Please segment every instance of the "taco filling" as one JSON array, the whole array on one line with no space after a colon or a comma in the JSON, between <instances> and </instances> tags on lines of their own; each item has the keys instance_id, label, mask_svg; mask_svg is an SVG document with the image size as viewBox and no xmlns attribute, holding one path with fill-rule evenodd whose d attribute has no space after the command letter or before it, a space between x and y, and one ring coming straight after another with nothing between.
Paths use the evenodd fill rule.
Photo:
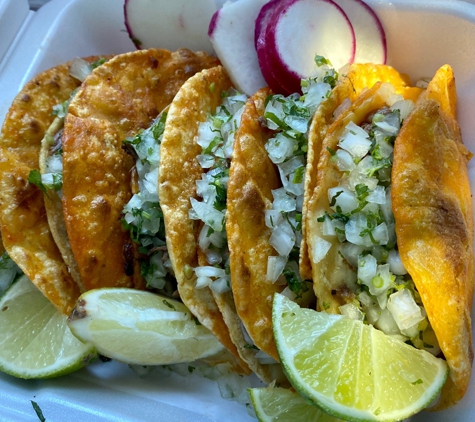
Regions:
<instances>
[{"instance_id":1,"label":"taco filling","mask_svg":"<svg viewBox=\"0 0 475 422\"><path fill-rule=\"evenodd\" d=\"M138 133L135 137L126 139L123 143L128 152L136 158L135 169L137 176L137 190L123 209L123 216L122 223L124 228L129 230L131 239L139 245L139 252L147 257L141 263L141 273L145 280L147 287L154 288L171 295L176 291L176 283L167 250L165 236L165 230L162 213L159 202L158 187L158 181L160 154L160 145L164 130L167 113L163 112L153 123L151 127Z\"/></svg>"},{"instance_id":2,"label":"taco filling","mask_svg":"<svg viewBox=\"0 0 475 422\"><path fill-rule=\"evenodd\" d=\"M282 293L292 299L300 298L310 288L300 275L299 268L299 253L302 240L302 213L304 198L304 182L308 143L308 132L314 113L321 102L328 98L338 79L338 74L331 66L330 62L321 56L315 56L317 67L309 78L301 81L303 96L293 94L287 97L280 95L273 95L268 98L264 114L268 128L277 132L265 145L270 160L277 166L281 181L282 187L272 191L273 198L272 209L266 211L266 225L273 231L269 241L279 256L269 256L267 266L267 280L274 283L288 284Z\"/></svg>"},{"instance_id":3,"label":"taco filling","mask_svg":"<svg viewBox=\"0 0 475 422\"><path fill-rule=\"evenodd\" d=\"M200 124L197 142L202 148L202 153L196 157L203 170L202 178L196 182L197 192L201 199L190 198L191 206L189 217L194 220L200 220L204 223L199 233L198 246L205 255L208 266L199 266L194 270L197 277L196 288L200 289L208 286L216 293L224 293L231 290L231 282L229 266L229 252L226 235L225 213L226 209L227 185L235 135L240 124L241 117L247 97L232 89L227 92L220 93L224 98L221 106L219 106L214 115L210 115L206 121Z\"/></svg>"},{"instance_id":4,"label":"taco filling","mask_svg":"<svg viewBox=\"0 0 475 422\"><path fill-rule=\"evenodd\" d=\"M353 121L347 124L335 150L328 149L333 162L342 173L338 185L328 189L328 205L332 212L326 212L317 218L322 225L321 234L338 240L338 255L345 272L344 277L348 290L354 293L353 300L339 307L340 314L369 323L385 333L410 343L435 355L441 352L418 292L399 255L395 229L395 223L391 205L391 172L393 160L393 146L403 121L414 106L413 101L393 96L390 101L394 104L370 114L362 125L358 126ZM312 261L317 263L324 259L331 246L330 242L315 234ZM319 308L328 309L330 305L322 302Z\"/></svg>"}]
</instances>

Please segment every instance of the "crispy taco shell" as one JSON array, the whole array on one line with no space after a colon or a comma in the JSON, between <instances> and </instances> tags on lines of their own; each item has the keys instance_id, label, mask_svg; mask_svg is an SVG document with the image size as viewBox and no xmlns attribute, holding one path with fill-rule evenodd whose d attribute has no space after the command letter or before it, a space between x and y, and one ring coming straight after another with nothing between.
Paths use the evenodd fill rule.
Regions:
<instances>
[{"instance_id":1,"label":"crispy taco shell","mask_svg":"<svg viewBox=\"0 0 475 422\"><path fill-rule=\"evenodd\" d=\"M144 281L140 273L140 265L137 247L121 224L121 211L132 195L132 170L135 164L133 158L123 150L122 143L127 137L134 136L139 130L147 128L162 110L169 105L183 83L191 76L205 68L216 65L217 60L203 53L194 53L185 49L172 53L166 50L151 50L138 51L117 56L97 68L85 81L70 104L63 135L63 212L72 251L77 262L82 281L86 290L104 286L144 287Z\"/></svg>"},{"instance_id":2,"label":"crispy taco shell","mask_svg":"<svg viewBox=\"0 0 475 422\"><path fill-rule=\"evenodd\" d=\"M470 314L472 306L474 278L473 225L471 197L467 167L467 163L471 156L462 143L459 128L455 119L456 105L455 80L450 66L444 66L437 72L417 106L407 119L395 143L391 195L400 255L419 292L442 351L450 368L450 378L444 387L438 408L444 408L454 404L463 396L469 384L473 355Z\"/></svg>"},{"instance_id":3,"label":"crispy taco shell","mask_svg":"<svg viewBox=\"0 0 475 422\"><path fill-rule=\"evenodd\" d=\"M233 294L239 316L245 328L257 347L279 361L272 329L272 304L274 293L282 291L285 286L266 282L267 257L277 254L269 242L271 231L265 224L265 211L272 208L272 190L280 187L280 180L273 165L268 156L264 146L273 133L260 123L265 107L265 99L272 93L267 87L252 96L247 102L241 118L241 124L235 139L227 193L226 228L230 253L230 264Z\"/></svg>"},{"instance_id":4,"label":"crispy taco shell","mask_svg":"<svg viewBox=\"0 0 475 422\"><path fill-rule=\"evenodd\" d=\"M63 212L62 199L60 193L50 188L45 194L44 199L46 213L50 229L55 242L59 249L64 261L68 267L70 274L77 284L82 293L86 290L82 282L78 266L74 258L69 241L64 220ZM39 161L39 166L41 174L47 173L46 165L46 161L50 153L50 150L56 142L55 137L62 136L62 132L64 125L64 118L57 117L48 129L41 143L41 147Z\"/></svg>"},{"instance_id":5,"label":"crispy taco shell","mask_svg":"<svg viewBox=\"0 0 475 422\"><path fill-rule=\"evenodd\" d=\"M328 98L320 104L315 113L309 130L307 160L305 175L305 192L303 206L303 215L307 214L310 199L316 186L318 174L317 167L322 149L323 141L330 127L340 114L344 113L362 92L372 87L378 82L389 82L395 89L395 93L403 95L407 99L416 100L422 92L421 88L411 87L409 78L405 75L398 73L393 67L385 65L363 64L353 64L349 68L347 73L341 75L337 84ZM307 219L303 219L302 226L302 239L300 257L300 272L303 279L312 279L312 272L307 243Z\"/></svg>"},{"instance_id":6,"label":"crispy taco shell","mask_svg":"<svg viewBox=\"0 0 475 422\"><path fill-rule=\"evenodd\" d=\"M39 188L27 181L31 170L38 169L40 145L46 131L55 118L52 114L53 106L66 101L80 82L69 75L69 62L41 73L27 83L15 99L5 119L0 137L0 217L3 240L7 252L23 271L58 309L69 315L80 293L78 287L72 278L53 239L45 213L43 193ZM94 57L87 59L92 62L98 58Z\"/></svg>"},{"instance_id":7,"label":"crispy taco shell","mask_svg":"<svg viewBox=\"0 0 475 422\"><path fill-rule=\"evenodd\" d=\"M197 239L200 227L199 221L189 219L190 198L197 198L196 181L201 178L202 169L195 157L203 150L196 142L200 122L206 121L207 116L215 111L222 101L221 92L229 90L231 82L224 69L220 66L201 72L188 80L178 92L170 106L161 145L159 193L167 234L167 242L168 250L178 284L178 291L183 302L203 325L207 327L234 356L237 365L241 366L241 372L250 373L248 365L244 362L231 338L228 327L210 289L206 287L202 289L195 289L196 277L191 269L198 266L198 244Z\"/></svg>"}]
</instances>

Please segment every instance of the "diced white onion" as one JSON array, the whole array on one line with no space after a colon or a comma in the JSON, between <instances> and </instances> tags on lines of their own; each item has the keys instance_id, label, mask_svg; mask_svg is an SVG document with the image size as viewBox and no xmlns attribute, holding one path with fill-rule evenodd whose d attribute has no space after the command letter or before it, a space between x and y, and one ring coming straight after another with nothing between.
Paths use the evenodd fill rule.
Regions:
<instances>
[{"instance_id":1,"label":"diced white onion","mask_svg":"<svg viewBox=\"0 0 475 422\"><path fill-rule=\"evenodd\" d=\"M375 326L386 334L390 335L395 334L400 334L399 328L394 319L392 315L388 309L380 310L380 316L375 325Z\"/></svg>"},{"instance_id":2,"label":"diced white onion","mask_svg":"<svg viewBox=\"0 0 475 422\"><path fill-rule=\"evenodd\" d=\"M388 258L387 262L389 263L391 272L396 275L403 275L407 274L407 270L402 262L400 255L398 251L394 249L393 249L389 251Z\"/></svg>"},{"instance_id":3,"label":"diced white onion","mask_svg":"<svg viewBox=\"0 0 475 422\"><path fill-rule=\"evenodd\" d=\"M196 158L201 167L205 169L210 168L214 165L215 161L215 159L212 155L204 154L200 154L196 156Z\"/></svg>"},{"instance_id":4,"label":"diced white onion","mask_svg":"<svg viewBox=\"0 0 475 422\"><path fill-rule=\"evenodd\" d=\"M369 203L381 204L385 204L386 200L386 191L384 187L380 185L378 185L374 190L370 192L366 199Z\"/></svg>"},{"instance_id":5,"label":"diced white onion","mask_svg":"<svg viewBox=\"0 0 475 422\"><path fill-rule=\"evenodd\" d=\"M332 225L332 221L333 222L329 216L325 215L322 227L322 234L326 236L335 236L336 234L334 226Z\"/></svg>"},{"instance_id":6,"label":"diced white onion","mask_svg":"<svg viewBox=\"0 0 475 422\"><path fill-rule=\"evenodd\" d=\"M219 268L211 266L201 266L195 268L195 273L197 277L214 277L216 278L221 277L225 277L226 273L224 269Z\"/></svg>"},{"instance_id":7,"label":"diced white onion","mask_svg":"<svg viewBox=\"0 0 475 422\"><path fill-rule=\"evenodd\" d=\"M293 291L292 292L288 286L280 293L285 296L291 300L294 301L296 299L296 295Z\"/></svg>"},{"instance_id":8,"label":"diced white onion","mask_svg":"<svg viewBox=\"0 0 475 422\"><path fill-rule=\"evenodd\" d=\"M356 165L351 154L343 149L339 149L336 151L337 163L338 169L341 171L350 171L357 167L356 166Z\"/></svg>"},{"instance_id":9,"label":"diced white onion","mask_svg":"<svg viewBox=\"0 0 475 422\"><path fill-rule=\"evenodd\" d=\"M62 155L60 154L50 155L46 160L46 166L47 172L52 173L62 173L63 171L63 164Z\"/></svg>"},{"instance_id":10,"label":"diced white onion","mask_svg":"<svg viewBox=\"0 0 475 422\"><path fill-rule=\"evenodd\" d=\"M275 136L277 137L272 138L265 144L265 148L271 161L276 164L282 163L288 158L292 156L294 152L294 148L296 144L296 141L279 133Z\"/></svg>"},{"instance_id":11,"label":"diced white onion","mask_svg":"<svg viewBox=\"0 0 475 422\"><path fill-rule=\"evenodd\" d=\"M274 199L273 208L279 211L290 212L296 210L296 200L290 196L288 194L284 188L280 188L275 190L272 190L272 194Z\"/></svg>"},{"instance_id":12,"label":"diced white onion","mask_svg":"<svg viewBox=\"0 0 475 422\"><path fill-rule=\"evenodd\" d=\"M377 275L377 260L370 254L358 257L358 277L363 283L369 287L371 286L373 278Z\"/></svg>"},{"instance_id":13,"label":"diced white onion","mask_svg":"<svg viewBox=\"0 0 475 422\"><path fill-rule=\"evenodd\" d=\"M281 256L268 256L266 280L272 282L270 283L275 283L278 279L282 273L284 269L287 262L287 259Z\"/></svg>"},{"instance_id":14,"label":"diced white onion","mask_svg":"<svg viewBox=\"0 0 475 422\"><path fill-rule=\"evenodd\" d=\"M326 256L332 245L332 244L319 236L315 235L310 238L311 243L312 255L312 263L318 263Z\"/></svg>"},{"instance_id":15,"label":"diced white onion","mask_svg":"<svg viewBox=\"0 0 475 422\"><path fill-rule=\"evenodd\" d=\"M350 132L346 134L344 138L340 140L338 146L349 152L353 157L360 159L364 157L369 151L372 143L368 138L368 134L366 134L366 137L359 136Z\"/></svg>"},{"instance_id":16,"label":"diced white onion","mask_svg":"<svg viewBox=\"0 0 475 422\"><path fill-rule=\"evenodd\" d=\"M195 288L198 289L204 288L210 286L212 283L212 279L208 277L204 276L202 276L197 278Z\"/></svg>"},{"instance_id":17,"label":"diced white onion","mask_svg":"<svg viewBox=\"0 0 475 422\"><path fill-rule=\"evenodd\" d=\"M403 99L396 102L392 105L390 106L391 110L396 110L396 109L400 111L400 116L401 120L407 119L406 118L414 108L414 102L410 100L405 100Z\"/></svg>"},{"instance_id":18,"label":"diced white onion","mask_svg":"<svg viewBox=\"0 0 475 422\"><path fill-rule=\"evenodd\" d=\"M347 304L340 306L339 309L341 314L346 316L351 319L361 321L365 320L364 319L364 313L356 306L352 303L347 303Z\"/></svg>"},{"instance_id":19,"label":"diced white onion","mask_svg":"<svg viewBox=\"0 0 475 422\"><path fill-rule=\"evenodd\" d=\"M334 205L331 206L332 209L336 210L337 207L341 207L341 211L344 213L349 213L358 207L359 203L354 193L347 189L342 187L334 187L329 189L328 190L328 197L330 203L334 202Z\"/></svg>"},{"instance_id":20,"label":"diced white onion","mask_svg":"<svg viewBox=\"0 0 475 422\"><path fill-rule=\"evenodd\" d=\"M92 72L92 68L90 64L86 61L80 58L75 58L72 62L69 70L69 74L73 77L77 79L82 82L85 80L88 75Z\"/></svg>"},{"instance_id":21,"label":"diced white onion","mask_svg":"<svg viewBox=\"0 0 475 422\"><path fill-rule=\"evenodd\" d=\"M222 231L224 227L224 216L223 212L217 210L210 205L198 201L194 198L189 198L193 209L196 212L197 216L214 230L217 231Z\"/></svg>"},{"instance_id":22,"label":"diced white onion","mask_svg":"<svg viewBox=\"0 0 475 422\"><path fill-rule=\"evenodd\" d=\"M269 240L270 245L282 256L287 257L291 251L295 243L296 239L292 229L289 223L285 220L277 226L273 231L271 236Z\"/></svg>"},{"instance_id":23,"label":"diced white onion","mask_svg":"<svg viewBox=\"0 0 475 422\"><path fill-rule=\"evenodd\" d=\"M266 210L265 213L265 222L267 227L272 228L276 227L284 221L282 214L279 210Z\"/></svg>"},{"instance_id":24,"label":"diced white onion","mask_svg":"<svg viewBox=\"0 0 475 422\"><path fill-rule=\"evenodd\" d=\"M386 132L392 135L397 135L398 131L399 131L399 127L395 127L391 125L387 122L385 121L381 121L383 122L374 122L375 125Z\"/></svg>"},{"instance_id":25,"label":"diced white onion","mask_svg":"<svg viewBox=\"0 0 475 422\"><path fill-rule=\"evenodd\" d=\"M223 293L227 292L231 290L229 277L222 277L212 282L210 286L211 290L212 290L216 293Z\"/></svg>"},{"instance_id":26,"label":"diced white onion","mask_svg":"<svg viewBox=\"0 0 475 422\"><path fill-rule=\"evenodd\" d=\"M355 268L357 268L358 264L358 258L365 248L361 245L357 245L350 242L345 242L340 245L340 251L348 263Z\"/></svg>"},{"instance_id":27,"label":"diced white onion","mask_svg":"<svg viewBox=\"0 0 475 422\"><path fill-rule=\"evenodd\" d=\"M417 323L421 322L424 318L419 307L408 289L403 289L390 295L387 306L387 308L392 315L400 330L406 329Z\"/></svg>"}]
</instances>

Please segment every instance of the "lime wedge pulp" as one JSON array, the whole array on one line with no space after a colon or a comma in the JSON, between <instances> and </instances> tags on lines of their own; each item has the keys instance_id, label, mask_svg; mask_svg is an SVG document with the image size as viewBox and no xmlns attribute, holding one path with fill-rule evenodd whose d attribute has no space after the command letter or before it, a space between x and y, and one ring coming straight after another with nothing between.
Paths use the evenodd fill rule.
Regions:
<instances>
[{"instance_id":1,"label":"lime wedge pulp","mask_svg":"<svg viewBox=\"0 0 475 422\"><path fill-rule=\"evenodd\" d=\"M293 422L297 421L314 422L340 422L342 421L324 412L316 406L308 403L297 393L287 389L281 388L270 388L252 388L248 390L256 415L260 422Z\"/></svg>"},{"instance_id":2,"label":"lime wedge pulp","mask_svg":"<svg viewBox=\"0 0 475 422\"><path fill-rule=\"evenodd\" d=\"M212 333L198 322L181 302L149 292L125 288L102 288L88 291L81 296L68 321L71 331L81 340L92 343L102 355L130 364L145 365L161 365L188 362L211 356L223 351L223 347Z\"/></svg>"},{"instance_id":3,"label":"lime wedge pulp","mask_svg":"<svg viewBox=\"0 0 475 422\"><path fill-rule=\"evenodd\" d=\"M57 310L26 276L22 274L12 285L0 299L0 370L14 376L21 378L48 378L63 375L81 368L87 364L98 355L92 345L81 342L71 333L67 325L67 317Z\"/></svg>"},{"instance_id":4,"label":"lime wedge pulp","mask_svg":"<svg viewBox=\"0 0 475 422\"><path fill-rule=\"evenodd\" d=\"M448 374L448 367L445 361L390 337L370 326L340 315L334 315L301 308L284 296L276 294L274 298L273 313L273 326L278 351L284 370L293 386L301 395L327 412L342 419L356 421L397 421L405 419L429 405L442 388Z\"/></svg>"}]
</instances>

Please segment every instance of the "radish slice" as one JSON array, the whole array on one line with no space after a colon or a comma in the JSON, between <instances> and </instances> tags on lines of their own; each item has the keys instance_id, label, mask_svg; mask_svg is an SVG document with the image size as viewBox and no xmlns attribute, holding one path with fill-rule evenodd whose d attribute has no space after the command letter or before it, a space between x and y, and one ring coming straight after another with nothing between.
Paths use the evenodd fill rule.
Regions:
<instances>
[{"instance_id":1,"label":"radish slice","mask_svg":"<svg viewBox=\"0 0 475 422\"><path fill-rule=\"evenodd\" d=\"M263 77L254 45L254 36L255 22L261 7L266 4L269 0L240 0L234 3L227 3L214 14L209 25L208 34L217 56L225 67L233 83L238 90L250 96L267 85Z\"/></svg>"},{"instance_id":2,"label":"radish slice","mask_svg":"<svg viewBox=\"0 0 475 422\"><path fill-rule=\"evenodd\" d=\"M309 76L314 68L314 58L317 54L328 58L336 69L353 61L355 53L355 37L352 25L343 10L331 0L284 0L285 5L278 14L274 13L271 16L270 24L266 32L266 41L268 64L275 70L274 74L288 92L300 92L300 80Z\"/></svg>"},{"instance_id":3,"label":"radish slice","mask_svg":"<svg viewBox=\"0 0 475 422\"><path fill-rule=\"evenodd\" d=\"M354 63L372 63L385 64L387 57L387 49L385 32L379 19L373 10L365 3L361 0L333 0L333 2L340 6L346 14L351 22L355 33L356 47Z\"/></svg>"},{"instance_id":4,"label":"radish slice","mask_svg":"<svg viewBox=\"0 0 475 422\"><path fill-rule=\"evenodd\" d=\"M257 53L258 61L263 77L273 92L277 94L289 95L292 92L287 91L279 81L278 75L275 74L276 70L272 65L267 53L268 53L268 48L266 39L267 35L267 30L274 15L278 15L280 11L286 4L286 2L281 0L272 0L263 6L259 13L255 22L255 33L254 38L255 48Z\"/></svg>"},{"instance_id":5,"label":"radish slice","mask_svg":"<svg viewBox=\"0 0 475 422\"><path fill-rule=\"evenodd\" d=\"M125 25L131 39L137 48L165 48L171 50L176 50L180 48L187 48L194 51L201 50L213 55L213 48L207 36L207 29L213 13L223 4L225 0L172 0L125 0L124 7Z\"/></svg>"}]
</instances>

